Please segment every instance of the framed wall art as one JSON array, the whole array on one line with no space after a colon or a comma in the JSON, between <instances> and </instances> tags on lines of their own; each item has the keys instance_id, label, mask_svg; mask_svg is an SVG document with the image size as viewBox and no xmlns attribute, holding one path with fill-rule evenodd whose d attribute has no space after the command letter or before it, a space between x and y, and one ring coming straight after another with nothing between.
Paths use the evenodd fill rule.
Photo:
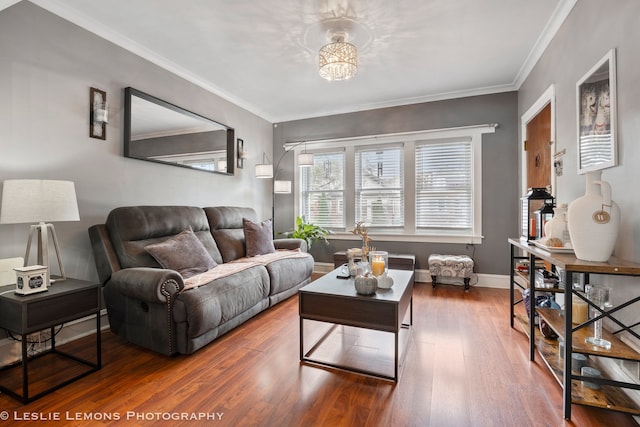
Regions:
<instances>
[{"instance_id":1,"label":"framed wall art","mask_svg":"<svg viewBox=\"0 0 640 427\"><path fill-rule=\"evenodd\" d=\"M616 60L615 49L612 49L585 74L577 83L578 135L578 173L582 174L590 171L603 169L617 165L616 132Z\"/></svg>"}]
</instances>

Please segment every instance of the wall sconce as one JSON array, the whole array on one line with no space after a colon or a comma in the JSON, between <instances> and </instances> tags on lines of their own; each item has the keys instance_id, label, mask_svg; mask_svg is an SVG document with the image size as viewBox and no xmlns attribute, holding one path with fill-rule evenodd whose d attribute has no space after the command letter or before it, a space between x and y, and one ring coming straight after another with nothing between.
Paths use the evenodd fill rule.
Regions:
<instances>
[{"instance_id":1,"label":"wall sconce","mask_svg":"<svg viewBox=\"0 0 640 427\"><path fill-rule=\"evenodd\" d=\"M106 92L92 87L90 89L90 116L89 120L90 130L90 137L99 139L106 140L106 125L108 122L108 105L106 99Z\"/></svg>"},{"instance_id":2,"label":"wall sconce","mask_svg":"<svg viewBox=\"0 0 640 427\"><path fill-rule=\"evenodd\" d=\"M238 138L237 141L237 165L236 163L237 168L242 169L244 164L244 161L247 157L247 153L245 149L244 148L244 143L243 139Z\"/></svg>"}]
</instances>

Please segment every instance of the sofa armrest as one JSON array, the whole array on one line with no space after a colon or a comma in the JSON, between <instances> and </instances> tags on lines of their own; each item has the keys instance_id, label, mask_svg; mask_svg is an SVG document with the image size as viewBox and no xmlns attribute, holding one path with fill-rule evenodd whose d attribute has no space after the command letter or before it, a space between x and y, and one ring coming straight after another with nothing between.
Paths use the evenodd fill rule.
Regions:
<instances>
[{"instance_id":1,"label":"sofa armrest","mask_svg":"<svg viewBox=\"0 0 640 427\"><path fill-rule=\"evenodd\" d=\"M184 288L184 284L182 276L174 270L142 267L124 269L114 272L108 285L115 288L123 295L150 303L154 303L165 304L173 300L179 291Z\"/></svg>"},{"instance_id":2,"label":"sofa armrest","mask_svg":"<svg viewBox=\"0 0 640 427\"><path fill-rule=\"evenodd\" d=\"M307 244L304 239L294 238L284 238L282 239L278 239L274 240L274 245L276 249L280 249L293 250L299 249L303 252L308 252Z\"/></svg>"}]
</instances>

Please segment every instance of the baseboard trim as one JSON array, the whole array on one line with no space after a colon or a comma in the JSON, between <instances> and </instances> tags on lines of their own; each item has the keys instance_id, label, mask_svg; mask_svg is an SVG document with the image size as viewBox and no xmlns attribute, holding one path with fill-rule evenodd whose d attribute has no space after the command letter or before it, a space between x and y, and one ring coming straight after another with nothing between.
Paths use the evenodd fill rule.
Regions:
<instances>
[{"instance_id":1,"label":"baseboard trim","mask_svg":"<svg viewBox=\"0 0 640 427\"><path fill-rule=\"evenodd\" d=\"M475 274L471 281L471 285L474 286L488 288L509 289L509 276L504 275L486 274ZM429 270L419 269L415 271L415 281L419 283L431 283L432 279ZM333 270L335 266L331 263L326 263L316 262L314 265L314 273L324 274ZM444 283L459 285L464 286L462 279L452 278L447 280L447 278L439 278L438 280Z\"/></svg>"}]
</instances>

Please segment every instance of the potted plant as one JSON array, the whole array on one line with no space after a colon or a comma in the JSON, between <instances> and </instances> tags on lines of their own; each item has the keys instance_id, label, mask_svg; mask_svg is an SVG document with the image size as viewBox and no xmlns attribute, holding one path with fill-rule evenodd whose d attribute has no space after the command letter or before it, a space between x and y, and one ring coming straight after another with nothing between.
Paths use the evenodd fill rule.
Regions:
<instances>
[{"instance_id":1,"label":"potted plant","mask_svg":"<svg viewBox=\"0 0 640 427\"><path fill-rule=\"evenodd\" d=\"M314 241L321 240L328 244L326 236L333 233L332 232L318 225L308 222L304 216L297 216L294 230L288 232L282 233L288 237L293 238L299 238L306 241L308 250L310 249Z\"/></svg>"}]
</instances>

